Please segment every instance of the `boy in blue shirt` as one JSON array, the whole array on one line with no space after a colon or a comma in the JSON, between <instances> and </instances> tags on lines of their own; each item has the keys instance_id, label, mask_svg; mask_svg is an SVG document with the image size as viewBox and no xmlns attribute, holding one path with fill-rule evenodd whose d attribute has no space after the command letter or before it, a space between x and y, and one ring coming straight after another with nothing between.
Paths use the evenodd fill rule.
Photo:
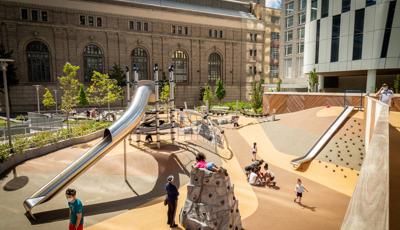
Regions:
<instances>
[{"instance_id":1,"label":"boy in blue shirt","mask_svg":"<svg viewBox=\"0 0 400 230\"><path fill-rule=\"evenodd\" d=\"M68 203L68 204L70 211L70 217L69 230L83 230L84 217L83 216L83 205L81 201L80 200L76 198L76 190L74 189L70 189L70 188L66 190L66 196Z\"/></svg>"}]
</instances>

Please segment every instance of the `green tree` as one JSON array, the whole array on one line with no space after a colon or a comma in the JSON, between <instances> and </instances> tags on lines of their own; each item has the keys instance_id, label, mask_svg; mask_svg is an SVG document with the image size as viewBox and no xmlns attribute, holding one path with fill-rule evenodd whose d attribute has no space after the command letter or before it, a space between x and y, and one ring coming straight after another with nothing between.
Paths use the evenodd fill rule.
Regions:
<instances>
[{"instance_id":1,"label":"green tree","mask_svg":"<svg viewBox=\"0 0 400 230\"><path fill-rule=\"evenodd\" d=\"M121 66L115 63L114 64L109 72L109 78L111 79L115 79L117 81L117 85L121 87L122 87L126 86L127 82L126 81L126 77L125 72L121 67Z\"/></svg>"},{"instance_id":2,"label":"green tree","mask_svg":"<svg viewBox=\"0 0 400 230\"><path fill-rule=\"evenodd\" d=\"M277 92L280 92L281 91L281 87L282 79L278 78L276 85Z\"/></svg>"},{"instance_id":3,"label":"green tree","mask_svg":"<svg viewBox=\"0 0 400 230\"><path fill-rule=\"evenodd\" d=\"M67 120L67 122L69 118L69 115L73 109L77 106L78 101L77 99L79 87L79 82L76 76L77 72L80 68L79 66L75 66L67 62L64 66L63 69L63 75L58 77L59 84L61 89L63 92L61 99L61 109L65 112ZM67 123L67 128L69 131L69 123L68 121Z\"/></svg>"},{"instance_id":4,"label":"green tree","mask_svg":"<svg viewBox=\"0 0 400 230\"><path fill-rule=\"evenodd\" d=\"M396 94L399 93L400 87L400 75L396 75L396 77L394 81L394 89Z\"/></svg>"},{"instance_id":5,"label":"green tree","mask_svg":"<svg viewBox=\"0 0 400 230\"><path fill-rule=\"evenodd\" d=\"M206 104L207 100L209 105L210 107L213 101L214 96L210 86L209 85L205 85L204 90L203 100L204 104Z\"/></svg>"},{"instance_id":6,"label":"green tree","mask_svg":"<svg viewBox=\"0 0 400 230\"><path fill-rule=\"evenodd\" d=\"M115 102L117 100L122 98L122 88L118 84L117 80L110 78L108 74L103 74L94 70L91 80L91 84L87 90L88 98L90 104L98 106L101 106Z\"/></svg>"},{"instance_id":7,"label":"green tree","mask_svg":"<svg viewBox=\"0 0 400 230\"><path fill-rule=\"evenodd\" d=\"M316 72L315 68L311 71L310 71L308 75L309 75L309 86L311 91L317 92L318 78L318 76Z\"/></svg>"},{"instance_id":8,"label":"green tree","mask_svg":"<svg viewBox=\"0 0 400 230\"><path fill-rule=\"evenodd\" d=\"M222 100L225 97L226 93L226 91L224 87L223 83L221 79L218 79L216 82L215 96L216 96L219 101L220 104Z\"/></svg>"},{"instance_id":9,"label":"green tree","mask_svg":"<svg viewBox=\"0 0 400 230\"><path fill-rule=\"evenodd\" d=\"M262 106L263 88L262 83L263 85L263 81L262 80L260 81L253 81L252 84L251 104L251 106L254 112L256 113Z\"/></svg>"},{"instance_id":10,"label":"green tree","mask_svg":"<svg viewBox=\"0 0 400 230\"><path fill-rule=\"evenodd\" d=\"M161 91L160 96L160 98L161 102L166 103L168 103L170 98L170 86L168 84L164 84Z\"/></svg>"},{"instance_id":11,"label":"green tree","mask_svg":"<svg viewBox=\"0 0 400 230\"><path fill-rule=\"evenodd\" d=\"M47 108L51 108L51 107L55 106L55 101L53 96L51 92L48 88L45 88L45 92L43 96L42 104Z\"/></svg>"},{"instance_id":12,"label":"green tree","mask_svg":"<svg viewBox=\"0 0 400 230\"><path fill-rule=\"evenodd\" d=\"M84 107L82 106L86 106L90 104L89 103L87 99L86 92L85 92L83 84L81 84L80 87L78 95L78 105Z\"/></svg>"},{"instance_id":13,"label":"green tree","mask_svg":"<svg viewBox=\"0 0 400 230\"><path fill-rule=\"evenodd\" d=\"M9 92L11 90L11 86L17 85L19 82L16 72L17 68L15 66L14 62L9 62L11 63L8 63L6 74L7 78L7 84ZM0 43L0 58L8 59L12 59L13 57L13 50L7 51L2 43L1 45ZM0 85L0 92L5 93L4 90L4 86L2 78L2 74L1 76ZM10 92L8 95L8 97L10 108L10 112L12 112L12 106L10 98Z\"/></svg>"}]
</instances>

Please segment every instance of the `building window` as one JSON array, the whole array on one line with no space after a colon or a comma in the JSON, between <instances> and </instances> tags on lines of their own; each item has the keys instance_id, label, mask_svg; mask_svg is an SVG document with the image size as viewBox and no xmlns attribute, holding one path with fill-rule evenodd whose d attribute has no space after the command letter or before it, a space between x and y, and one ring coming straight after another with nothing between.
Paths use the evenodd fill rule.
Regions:
<instances>
[{"instance_id":1,"label":"building window","mask_svg":"<svg viewBox=\"0 0 400 230\"><path fill-rule=\"evenodd\" d=\"M376 0L366 0L366 6L376 5L374 4L376 4Z\"/></svg>"},{"instance_id":2,"label":"building window","mask_svg":"<svg viewBox=\"0 0 400 230\"><path fill-rule=\"evenodd\" d=\"M292 76L292 59L285 59L284 62L285 78L291 78Z\"/></svg>"},{"instance_id":3,"label":"building window","mask_svg":"<svg viewBox=\"0 0 400 230\"><path fill-rule=\"evenodd\" d=\"M289 45L285 45L285 56L291 55L292 53L292 44L287 44Z\"/></svg>"},{"instance_id":4,"label":"building window","mask_svg":"<svg viewBox=\"0 0 400 230\"><path fill-rule=\"evenodd\" d=\"M293 40L293 31L291 30L287 31L285 33L285 41L288 42Z\"/></svg>"},{"instance_id":5,"label":"building window","mask_svg":"<svg viewBox=\"0 0 400 230\"><path fill-rule=\"evenodd\" d=\"M253 55L253 49L250 49L249 52L250 57L254 56Z\"/></svg>"},{"instance_id":6,"label":"building window","mask_svg":"<svg viewBox=\"0 0 400 230\"><path fill-rule=\"evenodd\" d=\"M88 44L84 49L83 55L84 63L84 81L88 83L91 79L92 74L93 76L93 71L103 72L103 60L104 58L102 50L97 46L93 44Z\"/></svg>"},{"instance_id":7,"label":"building window","mask_svg":"<svg viewBox=\"0 0 400 230\"><path fill-rule=\"evenodd\" d=\"M296 74L300 77L304 77L303 68L303 58L298 58L297 61L298 69L297 67L298 73Z\"/></svg>"},{"instance_id":8,"label":"building window","mask_svg":"<svg viewBox=\"0 0 400 230\"><path fill-rule=\"evenodd\" d=\"M39 19L39 14L38 10L31 10L31 20L34 21L38 21Z\"/></svg>"},{"instance_id":9,"label":"building window","mask_svg":"<svg viewBox=\"0 0 400 230\"><path fill-rule=\"evenodd\" d=\"M249 70L248 73L251 74L253 73L253 66L249 66Z\"/></svg>"},{"instance_id":10,"label":"building window","mask_svg":"<svg viewBox=\"0 0 400 230\"><path fill-rule=\"evenodd\" d=\"M256 75L257 73L257 67L255 66L253 66L253 75Z\"/></svg>"},{"instance_id":11,"label":"building window","mask_svg":"<svg viewBox=\"0 0 400 230\"><path fill-rule=\"evenodd\" d=\"M51 82L50 71L50 56L48 48L43 42L37 41L33 41L28 44L26 48L27 61L28 69L28 78L30 82Z\"/></svg>"},{"instance_id":12,"label":"building window","mask_svg":"<svg viewBox=\"0 0 400 230\"><path fill-rule=\"evenodd\" d=\"M257 38L258 34L254 34L254 41L257 42Z\"/></svg>"},{"instance_id":13,"label":"building window","mask_svg":"<svg viewBox=\"0 0 400 230\"><path fill-rule=\"evenodd\" d=\"M298 42L298 53L300 54L304 52L304 42L300 42L299 44Z\"/></svg>"},{"instance_id":14,"label":"building window","mask_svg":"<svg viewBox=\"0 0 400 230\"><path fill-rule=\"evenodd\" d=\"M339 53L340 32L341 15L335 15L337 16L333 16L332 27L332 33L331 52L331 62L336 62L338 61Z\"/></svg>"},{"instance_id":15,"label":"building window","mask_svg":"<svg viewBox=\"0 0 400 230\"><path fill-rule=\"evenodd\" d=\"M133 70L135 65L138 69L138 76L139 80L148 80L149 78L148 72L149 62L148 55L145 49L141 48L136 48L132 51L131 56L131 62L132 68Z\"/></svg>"},{"instance_id":16,"label":"building window","mask_svg":"<svg viewBox=\"0 0 400 230\"><path fill-rule=\"evenodd\" d=\"M299 0L299 11L303 11L306 10L306 6L307 0Z\"/></svg>"},{"instance_id":17,"label":"building window","mask_svg":"<svg viewBox=\"0 0 400 230\"><path fill-rule=\"evenodd\" d=\"M217 38L218 34L218 31L216 30L214 30L214 38Z\"/></svg>"},{"instance_id":18,"label":"building window","mask_svg":"<svg viewBox=\"0 0 400 230\"><path fill-rule=\"evenodd\" d=\"M293 16L289 16L291 17L287 17L286 20L286 28L289 28L293 26Z\"/></svg>"},{"instance_id":19,"label":"building window","mask_svg":"<svg viewBox=\"0 0 400 230\"><path fill-rule=\"evenodd\" d=\"M175 81L178 83L184 83L188 81L188 58L185 52L181 51L182 50L179 50L175 51L172 57L172 62L174 66L174 71Z\"/></svg>"},{"instance_id":20,"label":"building window","mask_svg":"<svg viewBox=\"0 0 400 230\"><path fill-rule=\"evenodd\" d=\"M211 53L208 60L208 65L209 73L208 80L211 82L213 82L219 79L222 79L222 61L221 56L217 53L213 52L215 53Z\"/></svg>"},{"instance_id":21,"label":"building window","mask_svg":"<svg viewBox=\"0 0 400 230\"><path fill-rule=\"evenodd\" d=\"M344 13L350 11L351 1L352 0L342 0L342 13Z\"/></svg>"},{"instance_id":22,"label":"building window","mask_svg":"<svg viewBox=\"0 0 400 230\"><path fill-rule=\"evenodd\" d=\"M21 19L24 20L28 20L28 10L26 9L21 9Z\"/></svg>"},{"instance_id":23,"label":"building window","mask_svg":"<svg viewBox=\"0 0 400 230\"><path fill-rule=\"evenodd\" d=\"M182 35L182 26L178 26L178 34L181 35Z\"/></svg>"},{"instance_id":24,"label":"building window","mask_svg":"<svg viewBox=\"0 0 400 230\"><path fill-rule=\"evenodd\" d=\"M286 15L293 14L294 12L294 2L290 2L286 4L285 7L286 11Z\"/></svg>"},{"instance_id":25,"label":"building window","mask_svg":"<svg viewBox=\"0 0 400 230\"><path fill-rule=\"evenodd\" d=\"M386 22L384 35L381 53L381 58L385 58L387 55L388 47L391 33L393 21L394 14L396 6L396 1L391 1L389 4L389 6L387 18Z\"/></svg>"},{"instance_id":26,"label":"building window","mask_svg":"<svg viewBox=\"0 0 400 230\"><path fill-rule=\"evenodd\" d=\"M363 39L363 35L364 17L365 9L360 9L355 11L355 20L354 31L353 48L353 52L352 59L354 60L358 60L362 58L362 51Z\"/></svg>"},{"instance_id":27,"label":"building window","mask_svg":"<svg viewBox=\"0 0 400 230\"><path fill-rule=\"evenodd\" d=\"M298 17L299 23L298 21L299 25L300 25L304 24L306 21L306 16L305 12L303 12L298 15L299 19Z\"/></svg>"},{"instance_id":28,"label":"building window","mask_svg":"<svg viewBox=\"0 0 400 230\"><path fill-rule=\"evenodd\" d=\"M94 17L92 16L88 16L88 25L92 27L94 26Z\"/></svg>"},{"instance_id":29,"label":"building window","mask_svg":"<svg viewBox=\"0 0 400 230\"><path fill-rule=\"evenodd\" d=\"M271 47L270 50L271 54L270 55L271 59L275 60L279 60L279 48L277 47Z\"/></svg>"},{"instance_id":30,"label":"building window","mask_svg":"<svg viewBox=\"0 0 400 230\"><path fill-rule=\"evenodd\" d=\"M311 21L315 20L317 18L318 4L318 0L311 0Z\"/></svg>"},{"instance_id":31,"label":"building window","mask_svg":"<svg viewBox=\"0 0 400 230\"><path fill-rule=\"evenodd\" d=\"M278 40L279 42L279 32L271 32L271 39L274 40Z\"/></svg>"},{"instance_id":32,"label":"building window","mask_svg":"<svg viewBox=\"0 0 400 230\"><path fill-rule=\"evenodd\" d=\"M328 16L329 12L329 0L322 0L321 13L321 18L324 18Z\"/></svg>"},{"instance_id":33,"label":"building window","mask_svg":"<svg viewBox=\"0 0 400 230\"><path fill-rule=\"evenodd\" d=\"M280 18L281 17L275 16L271 16L271 23L275 24L279 24Z\"/></svg>"},{"instance_id":34,"label":"building window","mask_svg":"<svg viewBox=\"0 0 400 230\"><path fill-rule=\"evenodd\" d=\"M136 21L136 30L138 31L142 31L142 24L139 20L137 23Z\"/></svg>"},{"instance_id":35,"label":"building window","mask_svg":"<svg viewBox=\"0 0 400 230\"><path fill-rule=\"evenodd\" d=\"M172 25L171 30L174 35L176 32L176 26L174 25Z\"/></svg>"},{"instance_id":36,"label":"building window","mask_svg":"<svg viewBox=\"0 0 400 230\"><path fill-rule=\"evenodd\" d=\"M212 29L209 29L209 37L212 37Z\"/></svg>"},{"instance_id":37,"label":"building window","mask_svg":"<svg viewBox=\"0 0 400 230\"><path fill-rule=\"evenodd\" d=\"M102 18L101 17L97 17L97 25L96 23L97 27L102 27Z\"/></svg>"},{"instance_id":38,"label":"building window","mask_svg":"<svg viewBox=\"0 0 400 230\"><path fill-rule=\"evenodd\" d=\"M223 38L223 31L220 31L220 38Z\"/></svg>"},{"instance_id":39,"label":"building window","mask_svg":"<svg viewBox=\"0 0 400 230\"><path fill-rule=\"evenodd\" d=\"M43 22L47 22L48 20L48 16L47 11L41 11L41 19Z\"/></svg>"},{"instance_id":40,"label":"building window","mask_svg":"<svg viewBox=\"0 0 400 230\"><path fill-rule=\"evenodd\" d=\"M144 31L148 32L149 31L149 27L147 22L146 22L142 25L144 25L143 28L144 26Z\"/></svg>"},{"instance_id":41,"label":"building window","mask_svg":"<svg viewBox=\"0 0 400 230\"><path fill-rule=\"evenodd\" d=\"M279 75L279 66L277 65L270 65L270 77L273 78L277 78Z\"/></svg>"},{"instance_id":42,"label":"building window","mask_svg":"<svg viewBox=\"0 0 400 230\"><path fill-rule=\"evenodd\" d=\"M132 30L134 29L134 22L133 21L129 21L129 29Z\"/></svg>"},{"instance_id":43,"label":"building window","mask_svg":"<svg viewBox=\"0 0 400 230\"><path fill-rule=\"evenodd\" d=\"M185 35L188 35L188 27L184 27Z\"/></svg>"},{"instance_id":44,"label":"building window","mask_svg":"<svg viewBox=\"0 0 400 230\"><path fill-rule=\"evenodd\" d=\"M298 31L298 39L304 39L305 32L305 28L303 27L301 28L299 28Z\"/></svg>"},{"instance_id":45,"label":"building window","mask_svg":"<svg viewBox=\"0 0 400 230\"><path fill-rule=\"evenodd\" d=\"M86 25L86 16L82 15L80 17L80 25Z\"/></svg>"},{"instance_id":46,"label":"building window","mask_svg":"<svg viewBox=\"0 0 400 230\"><path fill-rule=\"evenodd\" d=\"M315 55L315 63L316 65L319 61L319 48L320 32L320 20L317 20L317 24L316 39Z\"/></svg>"}]
</instances>

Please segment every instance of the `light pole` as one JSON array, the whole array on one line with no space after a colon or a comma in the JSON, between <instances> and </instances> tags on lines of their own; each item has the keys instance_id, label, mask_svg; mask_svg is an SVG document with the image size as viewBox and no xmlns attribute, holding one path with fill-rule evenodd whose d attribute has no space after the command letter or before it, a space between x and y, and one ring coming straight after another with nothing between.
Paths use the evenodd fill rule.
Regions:
<instances>
[{"instance_id":1,"label":"light pole","mask_svg":"<svg viewBox=\"0 0 400 230\"><path fill-rule=\"evenodd\" d=\"M40 101L39 94L40 86L42 85L34 85L32 86L36 88L37 105L37 110L39 114L40 112Z\"/></svg>"},{"instance_id":2,"label":"light pole","mask_svg":"<svg viewBox=\"0 0 400 230\"><path fill-rule=\"evenodd\" d=\"M138 74L139 68L135 63L133 66L134 76L134 80L133 85L134 83L134 89L137 90L139 78Z\"/></svg>"},{"instance_id":3,"label":"light pole","mask_svg":"<svg viewBox=\"0 0 400 230\"><path fill-rule=\"evenodd\" d=\"M129 74L130 76L129 68L130 67L126 66L126 73L127 89L126 87L127 93L127 104L129 107L131 98L130 95L130 78Z\"/></svg>"},{"instance_id":4,"label":"light pole","mask_svg":"<svg viewBox=\"0 0 400 230\"><path fill-rule=\"evenodd\" d=\"M10 121L10 112L9 103L8 88L6 72L7 72L7 66L8 66L7 62L12 62L15 60L9 59L0 59L0 64L3 74L3 81L5 96L6 115L7 119L7 132L8 136L9 146L12 152L12 142L11 138Z\"/></svg>"},{"instance_id":5,"label":"light pole","mask_svg":"<svg viewBox=\"0 0 400 230\"><path fill-rule=\"evenodd\" d=\"M58 112L58 101L57 94L58 90L56 89L54 90L55 96L55 101L56 111L56 115Z\"/></svg>"}]
</instances>

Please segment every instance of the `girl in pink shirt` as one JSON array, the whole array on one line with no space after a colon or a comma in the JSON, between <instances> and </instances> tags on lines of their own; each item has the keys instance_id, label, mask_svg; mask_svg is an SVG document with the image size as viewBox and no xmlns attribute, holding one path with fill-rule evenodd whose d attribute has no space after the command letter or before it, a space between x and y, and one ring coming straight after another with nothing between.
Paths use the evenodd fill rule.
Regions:
<instances>
[{"instance_id":1,"label":"girl in pink shirt","mask_svg":"<svg viewBox=\"0 0 400 230\"><path fill-rule=\"evenodd\" d=\"M196 156L196 162L194 166L196 168L206 168L207 164L207 162L205 160L206 158L204 154L202 153L198 153Z\"/></svg>"}]
</instances>

